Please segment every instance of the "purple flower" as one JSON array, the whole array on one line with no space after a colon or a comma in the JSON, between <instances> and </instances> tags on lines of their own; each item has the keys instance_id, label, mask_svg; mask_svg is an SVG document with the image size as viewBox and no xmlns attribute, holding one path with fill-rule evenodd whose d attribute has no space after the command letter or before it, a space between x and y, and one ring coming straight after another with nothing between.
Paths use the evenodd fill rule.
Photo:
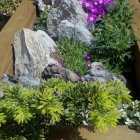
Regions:
<instances>
[{"instance_id":1,"label":"purple flower","mask_svg":"<svg viewBox=\"0 0 140 140\"><path fill-rule=\"evenodd\" d=\"M88 14L87 21L89 24L92 24L96 22L97 20L97 15L95 14Z\"/></svg>"},{"instance_id":2,"label":"purple flower","mask_svg":"<svg viewBox=\"0 0 140 140\"><path fill-rule=\"evenodd\" d=\"M80 72L76 72L76 74L78 77L82 77L81 76Z\"/></svg>"},{"instance_id":3,"label":"purple flower","mask_svg":"<svg viewBox=\"0 0 140 140\"><path fill-rule=\"evenodd\" d=\"M104 4L104 0L98 0L99 4Z\"/></svg>"},{"instance_id":4,"label":"purple flower","mask_svg":"<svg viewBox=\"0 0 140 140\"><path fill-rule=\"evenodd\" d=\"M60 61L59 63L63 68L64 66L64 61Z\"/></svg>"},{"instance_id":5,"label":"purple flower","mask_svg":"<svg viewBox=\"0 0 140 140\"><path fill-rule=\"evenodd\" d=\"M92 62L91 61L87 61L86 64L87 67L91 67Z\"/></svg>"},{"instance_id":6,"label":"purple flower","mask_svg":"<svg viewBox=\"0 0 140 140\"><path fill-rule=\"evenodd\" d=\"M99 0L93 0L92 3L96 6L100 5L99 4Z\"/></svg>"},{"instance_id":7,"label":"purple flower","mask_svg":"<svg viewBox=\"0 0 140 140\"><path fill-rule=\"evenodd\" d=\"M83 3L82 6L85 12L89 13L92 8L93 8L93 4L90 2L87 1Z\"/></svg>"},{"instance_id":8,"label":"purple flower","mask_svg":"<svg viewBox=\"0 0 140 140\"><path fill-rule=\"evenodd\" d=\"M103 14L107 14L108 10L107 12L108 5L109 6L112 4L113 0L77 0L80 1L85 12L88 13L87 22L90 24L94 24L97 20L98 19L99 19L105 15Z\"/></svg>"},{"instance_id":9,"label":"purple flower","mask_svg":"<svg viewBox=\"0 0 140 140\"><path fill-rule=\"evenodd\" d=\"M113 1L114 0L104 0L104 5L111 5Z\"/></svg>"},{"instance_id":10,"label":"purple flower","mask_svg":"<svg viewBox=\"0 0 140 140\"><path fill-rule=\"evenodd\" d=\"M90 10L91 14L96 14L96 16L98 12L98 8L97 7L93 5L91 9Z\"/></svg>"},{"instance_id":11,"label":"purple flower","mask_svg":"<svg viewBox=\"0 0 140 140\"><path fill-rule=\"evenodd\" d=\"M89 54L85 54L84 57L86 59L90 59L91 57L91 55Z\"/></svg>"},{"instance_id":12,"label":"purple flower","mask_svg":"<svg viewBox=\"0 0 140 140\"><path fill-rule=\"evenodd\" d=\"M102 5L98 7L98 17L101 18L104 14L105 10L105 6L104 8Z\"/></svg>"}]
</instances>

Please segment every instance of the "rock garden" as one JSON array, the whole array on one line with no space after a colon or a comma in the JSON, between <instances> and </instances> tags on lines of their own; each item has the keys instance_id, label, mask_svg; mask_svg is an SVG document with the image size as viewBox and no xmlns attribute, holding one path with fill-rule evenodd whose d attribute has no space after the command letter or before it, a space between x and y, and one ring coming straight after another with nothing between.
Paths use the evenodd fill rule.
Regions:
<instances>
[{"instance_id":1,"label":"rock garden","mask_svg":"<svg viewBox=\"0 0 140 140\"><path fill-rule=\"evenodd\" d=\"M14 62L14 74L3 73L0 85L0 140L49 140L48 135L54 130L70 128L74 130L82 126L91 127L93 132L99 131L106 132L111 128L121 124L126 125L130 128L140 132L140 103L134 80L134 48L137 38L134 36L132 28L134 22L132 18L134 10L129 4L129 0L38 0L34 2L37 8L37 17L34 23L33 30L25 28L15 33L13 44ZM12 13L21 1L4 0L0 0L0 13L8 15ZM12 5L9 9L8 3ZM3 5L5 3L8 5Z\"/></svg>"}]
</instances>

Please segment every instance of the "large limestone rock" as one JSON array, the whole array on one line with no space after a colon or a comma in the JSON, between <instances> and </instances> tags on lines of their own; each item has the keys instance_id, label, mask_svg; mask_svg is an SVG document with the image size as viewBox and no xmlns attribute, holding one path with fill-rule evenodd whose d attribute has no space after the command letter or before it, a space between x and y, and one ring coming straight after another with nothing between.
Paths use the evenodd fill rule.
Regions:
<instances>
[{"instance_id":1,"label":"large limestone rock","mask_svg":"<svg viewBox=\"0 0 140 140\"><path fill-rule=\"evenodd\" d=\"M17 33L16 32L14 43L15 61L15 73L17 76L28 75L31 77L36 78L40 78L43 71L46 66L51 63L58 63L53 54L55 54L56 50L55 49L56 45L54 41L43 31L39 30L36 32L33 31L28 29L23 29L23 30Z\"/></svg>"},{"instance_id":2,"label":"large limestone rock","mask_svg":"<svg viewBox=\"0 0 140 140\"><path fill-rule=\"evenodd\" d=\"M108 82L110 80L118 80L123 81L126 85L126 79L121 75L116 75L106 70L106 69L101 62L95 62L91 64L91 68L87 73L85 76L81 77L81 81L95 81Z\"/></svg>"},{"instance_id":3,"label":"large limestone rock","mask_svg":"<svg viewBox=\"0 0 140 140\"><path fill-rule=\"evenodd\" d=\"M75 25L70 22L67 20L63 20L58 26L58 38L60 38L58 39L65 38L71 39L71 38L77 41L84 43L88 46L92 45L93 41L93 37L92 35L83 24L79 23L75 24Z\"/></svg>"},{"instance_id":4,"label":"large limestone rock","mask_svg":"<svg viewBox=\"0 0 140 140\"><path fill-rule=\"evenodd\" d=\"M67 20L73 24L76 25L74 24L80 23L84 25L86 28L86 24L87 20L86 22L87 15L82 8L82 7L79 1L77 0L63 0L63 2L56 8L52 9L48 15L47 21L46 22L47 26L47 30L50 36L55 38L58 37L58 29L57 31L58 25L62 22L60 21Z\"/></svg>"},{"instance_id":5,"label":"large limestone rock","mask_svg":"<svg viewBox=\"0 0 140 140\"><path fill-rule=\"evenodd\" d=\"M77 74L76 74L70 70L66 68L65 68L62 66L58 64L51 64L46 67L45 68L42 74L42 76L45 80L46 79L53 77L62 79L67 81L68 80L69 81L76 82L80 79Z\"/></svg>"}]
</instances>

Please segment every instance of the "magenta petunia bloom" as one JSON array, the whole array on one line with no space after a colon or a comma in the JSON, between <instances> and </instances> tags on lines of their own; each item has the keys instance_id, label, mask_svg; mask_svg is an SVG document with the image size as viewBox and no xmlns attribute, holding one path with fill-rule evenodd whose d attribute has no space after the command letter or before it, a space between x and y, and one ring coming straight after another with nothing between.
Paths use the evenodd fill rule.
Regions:
<instances>
[{"instance_id":1,"label":"magenta petunia bloom","mask_svg":"<svg viewBox=\"0 0 140 140\"><path fill-rule=\"evenodd\" d=\"M98 0L99 4L104 4L104 0Z\"/></svg>"},{"instance_id":2,"label":"magenta petunia bloom","mask_svg":"<svg viewBox=\"0 0 140 140\"><path fill-rule=\"evenodd\" d=\"M89 54L85 54L84 57L86 59L91 59L91 55Z\"/></svg>"},{"instance_id":3,"label":"magenta petunia bloom","mask_svg":"<svg viewBox=\"0 0 140 140\"><path fill-rule=\"evenodd\" d=\"M86 64L87 67L91 67L92 62L91 61L87 61Z\"/></svg>"},{"instance_id":4,"label":"magenta petunia bloom","mask_svg":"<svg viewBox=\"0 0 140 140\"><path fill-rule=\"evenodd\" d=\"M91 9L90 10L91 14L96 14L97 16L98 12L98 7L97 7L93 5Z\"/></svg>"},{"instance_id":5,"label":"magenta petunia bloom","mask_svg":"<svg viewBox=\"0 0 140 140\"><path fill-rule=\"evenodd\" d=\"M82 6L85 12L89 13L92 8L93 8L93 4L90 2L87 1L83 3Z\"/></svg>"},{"instance_id":6,"label":"magenta petunia bloom","mask_svg":"<svg viewBox=\"0 0 140 140\"><path fill-rule=\"evenodd\" d=\"M99 0L92 0L93 5L98 6L99 4Z\"/></svg>"},{"instance_id":7,"label":"magenta petunia bloom","mask_svg":"<svg viewBox=\"0 0 140 140\"><path fill-rule=\"evenodd\" d=\"M95 14L88 14L87 21L89 24L92 24L96 22L97 20L97 15Z\"/></svg>"},{"instance_id":8,"label":"magenta petunia bloom","mask_svg":"<svg viewBox=\"0 0 140 140\"><path fill-rule=\"evenodd\" d=\"M89 24L93 24L99 19L105 15L103 14L107 14L108 12L107 8L113 3L113 0L79 0L82 4L82 6L85 12L88 13L87 21Z\"/></svg>"},{"instance_id":9,"label":"magenta petunia bloom","mask_svg":"<svg viewBox=\"0 0 140 140\"><path fill-rule=\"evenodd\" d=\"M104 4L107 5L111 5L113 2L113 0L104 0Z\"/></svg>"},{"instance_id":10,"label":"magenta petunia bloom","mask_svg":"<svg viewBox=\"0 0 140 140\"><path fill-rule=\"evenodd\" d=\"M98 17L100 18L104 15L105 9L103 6L99 6L98 9Z\"/></svg>"}]
</instances>

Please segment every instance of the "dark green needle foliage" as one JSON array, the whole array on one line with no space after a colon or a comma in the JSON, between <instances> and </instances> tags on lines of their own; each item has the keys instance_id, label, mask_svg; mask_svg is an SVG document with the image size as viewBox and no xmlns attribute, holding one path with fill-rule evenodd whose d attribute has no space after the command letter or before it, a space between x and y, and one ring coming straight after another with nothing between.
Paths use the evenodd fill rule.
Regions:
<instances>
[{"instance_id":1,"label":"dark green needle foliage","mask_svg":"<svg viewBox=\"0 0 140 140\"><path fill-rule=\"evenodd\" d=\"M84 44L77 42L73 40L66 39L62 39L62 40L58 42L58 50L60 51L62 58L64 61L64 65L65 67L70 69L75 72L82 74L84 74L86 72L87 68L85 64L86 64L86 60L84 59L84 55L88 50L87 46Z\"/></svg>"}]
</instances>

